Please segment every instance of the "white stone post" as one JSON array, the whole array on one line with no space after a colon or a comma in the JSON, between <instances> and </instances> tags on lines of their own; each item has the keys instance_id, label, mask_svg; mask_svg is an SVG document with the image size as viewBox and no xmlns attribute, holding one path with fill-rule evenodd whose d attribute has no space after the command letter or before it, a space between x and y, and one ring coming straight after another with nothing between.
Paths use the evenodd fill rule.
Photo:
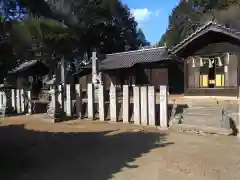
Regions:
<instances>
[{"instance_id":1,"label":"white stone post","mask_svg":"<svg viewBox=\"0 0 240 180\"><path fill-rule=\"evenodd\" d=\"M114 86L110 86L110 108L109 106L110 110L110 121L117 122L117 102L116 91L116 87Z\"/></svg>"},{"instance_id":2,"label":"white stone post","mask_svg":"<svg viewBox=\"0 0 240 180\"><path fill-rule=\"evenodd\" d=\"M96 53L97 52L92 52L92 58L91 56L92 62L92 82L94 85L97 84L97 58L98 60Z\"/></svg>"},{"instance_id":3,"label":"white stone post","mask_svg":"<svg viewBox=\"0 0 240 180\"><path fill-rule=\"evenodd\" d=\"M123 111L123 117L122 115L123 119L123 123L129 123L129 87L128 85L124 85L123 88L123 109L122 107Z\"/></svg>"},{"instance_id":4,"label":"white stone post","mask_svg":"<svg viewBox=\"0 0 240 180\"><path fill-rule=\"evenodd\" d=\"M72 116L72 108L71 93L71 88L70 84L67 84L66 87L66 115L68 116Z\"/></svg>"},{"instance_id":5,"label":"white stone post","mask_svg":"<svg viewBox=\"0 0 240 180\"><path fill-rule=\"evenodd\" d=\"M141 125L141 120L140 105L140 87L136 86L134 87L133 88L134 104L134 123L139 125L140 123Z\"/></svg>"},{"instance_id":6,"label":"white stone post","mask_svg":"<svg viewBox=\"0 0 240 180\"><path fill-rule=\"evenodd\" d=\"M141 92L141 124L144 125L148 125L148 87L146 86L142 86L141 88L140 86Z\"/></svg>"},{"instance_id":7,"label":"white stone post","mask_svg":"<svg viewBox=\"0 0 240 180\"><path fill-rule=\"evenodd\" d=\"M59 103L60 103L61 107L63 102L64 103L63 99L64 99L62 95L63 94L63 90L62 86L65 86L63 85L58 85L58 89L59 93L57 98Z\"/></svg>"},{"instance_id":8,"label":"white stone post","mask_svg":"<svg viewBox=\"0 0 240 180\"><path fill-rule=\"evenodd\" d=\"M156 113L155 109L156 111L155 105L156 107L156 98L155 87L153 86L149 86L148 89L148 106L149 120L149 124L150 126L154 126L156 125L155 121L156 123Z\"/></svg>"},{"instance_id":9,"label":"white stone post","mask_svg":"<svg viewBox=\"0 0 240 180\"><path fill-rule=\"evenodd\" d=\"M28 114L32 114L32 110L31 99L31 91L29 91L31 90L27 91L28 101Z\"/></svg>"},{"instance_id":10,"label":"white stone post","mask_svg":"<svg viewBox=\"0 0 240 180\"><path fill-rule=\"evenodd\" d=\"M12 107L14 110L15 112L16 108L16 98L15 89L11 89L11 99Z\"/></svg>"},{"instance_id":11,"label":"white stone post","mask_svg":"<svg viewBox=\"0 0 240 180\"><path fill-rule=\"evenodd\" d=\"M93 84L88 84L88 96L87 94L88 98L88 118L90 119L94 119L94 89Z\"/></svg>"},{"instance_id":12,"label":"white stone post","mask_svg":"<svg viewBox=\"0 0 240 180\"><path fill-rule=\"evenodd\" d=\"M61 60L60 64L61 62L61 81L64 87L65 90L65 63L64 56L62 56Z\"/></svg>"},{"instance_id":13,"label":"white stone post","mask_svg":"<svg viewBox=\"0 0 240 180\"><path fill-rule=\"evenodd\" d=\"M82 118L82 93L80 84L76 84L75 86L76 94L76 115L78 118Z\"/></svg>"},{"instance_id":14,"label":"white stone post","mask_svg":"<svg viewBox=\"0 0 240 180\"><path fill-rule=\"evenodd\" d=\"M104 121L105 119L105 110L104 106L105 108L104 93L104 87L101 83L99 86L99 100L98 98L99 102L99 117L100 121Z\"/></svg>"},{"instance_id":15,"label":"white stone post","mask_svg":"<svg viewBox=\"0 0 240 180\"><path fill-rule=\"evenodd\" d=\"M22 88L20 91L20 98L21 108L21 112L25 112L25 105L24 101L25 101L24 91Z\"/></svg>"},{"instance_id":16,"label":"white stone post","mask_svg":"<svg viewBox=\"0 0 240 180\"><path fill-rule=\"evenodd\" d=\"M0 104L1 108L3 105L5 108L4 103L4 91L0 91Z\"/></svg>"},{"instance_id":17,"label":"white stone post","mask_svg":"<svg viewBox=\"0 0 240 180\"><path fill-rule=\"evenodd\" d=\"M17 108L16 106L17 112L17 113L21 113L21 108L20 95L20 90L18 89L16 89L16 104Z\"/></svg>"},{"instance_id":18,"label":"white stone post","mask_svg":"<svg viewBox=\"0 0 240 180\"><path fill-rule=\"evenodd\" d=\"M0 105L4 104L3 103L3 91L0 91Z\"/></svg>"},{"instance_id":19,"label":"white stone post","mask_svg":"<svg viewBox=\"0 0 240 180\"><path fill-rule=\"evenodd\" d=\"M167 86L160 86L160 127L163 128L167 128L167 122L168 106L167 108L168 104L168 95Z\"/></svg>"}]
</instances>

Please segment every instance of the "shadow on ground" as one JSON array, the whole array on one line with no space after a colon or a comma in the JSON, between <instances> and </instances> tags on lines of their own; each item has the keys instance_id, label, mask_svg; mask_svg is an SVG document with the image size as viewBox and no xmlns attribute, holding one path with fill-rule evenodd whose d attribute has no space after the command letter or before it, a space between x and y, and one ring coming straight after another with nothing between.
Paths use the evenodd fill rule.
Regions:
<instances>
[{"instance_id":1,"label":"shadow on ground","mask_svg":"<svg viewBox=\"0 0 240 180\"><path fill-rule=\"evenodd\" d=\"M44 132L29 130L24 128L24 125L0 126L0 164L1 168L0 173L0 179L4 180L8 179L12 180L16 179L33 180L78 180L82 179L91 180L106 180L114 177L114 174L121 171L124 167L129 168L137 168L138 166L131 164L135 159L152 150L152 149L164 147L171 144L170 142L166 142L166 134L143 132L126 132L108 135L113 131L95 132L80 132L76 133L52 132Z\"/></svg>"}]
</instances>

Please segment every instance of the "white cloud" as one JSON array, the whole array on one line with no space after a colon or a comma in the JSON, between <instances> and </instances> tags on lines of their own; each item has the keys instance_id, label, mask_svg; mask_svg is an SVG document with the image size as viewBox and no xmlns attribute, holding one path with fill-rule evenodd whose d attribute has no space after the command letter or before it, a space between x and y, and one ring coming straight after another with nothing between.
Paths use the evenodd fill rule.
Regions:
<instances>
[{"instance_id":1,"label":"white cloud","mask_svg":"<svg viewBox=\"0 0 240 180\"><path fill-rule=\"evenodd\" d=\"M158 11L160 10L152 11L147 8L142 8L144 9L132 9L131 12L133 16L134 16L136 21L139 22L148 21L151 17L152 16L159 16L160 11Z\"/></svg>"}]
</instances>

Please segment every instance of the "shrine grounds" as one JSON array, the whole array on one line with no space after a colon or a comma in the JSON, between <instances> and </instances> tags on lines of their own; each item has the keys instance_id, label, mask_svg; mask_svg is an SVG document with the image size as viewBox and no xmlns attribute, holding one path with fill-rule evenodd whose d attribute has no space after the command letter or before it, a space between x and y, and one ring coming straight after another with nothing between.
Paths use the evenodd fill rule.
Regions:
<instances>
[{"instance_id":1,"label":"shrine grounds","mask_svg":"<svg viewBox=\"0 0 240 180\"><path fill-rule=\"evenodd\" d=\"M162 131L156 128L145 127L133 125L127 125L114 123L87 121L88 120L76 121L70 121L56 124L44 123L35 116L21 116L17 117L7 118L1 120L0 129L0 179L3 180L88 180L105 180L109 179L124 180L197 180L233 180L240 179L240 140L236 137L221 136L219 135L193 134L177 132Z\"/></svg>"}]
</instances>

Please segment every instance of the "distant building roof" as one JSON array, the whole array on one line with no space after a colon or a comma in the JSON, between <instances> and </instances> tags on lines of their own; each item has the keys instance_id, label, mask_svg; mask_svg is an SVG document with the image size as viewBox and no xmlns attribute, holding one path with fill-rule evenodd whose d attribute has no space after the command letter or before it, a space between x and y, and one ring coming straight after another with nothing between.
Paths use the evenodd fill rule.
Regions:
<instances>
[{"instance_id":1,"label":"distant building roof","mask_svg":"<svg viewBox=\"0 0 240 180\"><path fill-rule=\"evenodd\" d=\"M132 67L137 64L147 63L156 62L169 59L169 57L168 52L166 47L155 47L157 48L152 48L146 49L146 48L134 51L123 52L119 53L109 54L107 55L105 60L101 61L99 66L100 70L108 70L115 69L128 68Z\"/></svg>"},{"instance_id":2,"label":"distant building roof","mask_svg":"<svg viewBox=\"0 0 240 180\"><path fill-rule=\"evenodd\" d=\"M147 48L147 47L137 50L133 51L121 52L119 53L107 54L105 59L99 62L99 69L100 71L109 70L119 69L126 68L130 68L137 64L147 63L158 62L170 59L167 48L166 46L162 47L151 47ZM77 72L75 74L83 73L84 69L91 69L92 65L90 64L82 68Z\"/></svg>"},{"instance_id":3,"label":"distant building roof","mask_svg":"<svg viewBox=\"0 0 240 180\"><path fill-rule=\"evenodd\" d=\"M175 54L184 48L192 42L197 39L201 37L207 33L210 32L216 32L224 34L230 37L232 37L236 39L240 40L240 32L234 29L230 28L227 27L221 24L219 24L213 21L210 21L204 25L196 30L195 32L188 36L184 39L178 44L171 49L169 51L173 54Z\"/></svg>"},{"instance_id":4,"label":"distant building roof","mask_svg":"<svg viewBox=\"0 0 240 180\"><path fill-rule=\"evenodd\" d=\"M27 71L31 68L33 68L39 66L39 69L36 71L34 72L33 70L33 73L40 74L45 74L48 68L47 68L45 64L44 64L38 60L31 60L26 62L25 62L21 64L17 67L11 71L7 72L10 74L14 74L23 72Z\"/></svg>"}]
</instances>

